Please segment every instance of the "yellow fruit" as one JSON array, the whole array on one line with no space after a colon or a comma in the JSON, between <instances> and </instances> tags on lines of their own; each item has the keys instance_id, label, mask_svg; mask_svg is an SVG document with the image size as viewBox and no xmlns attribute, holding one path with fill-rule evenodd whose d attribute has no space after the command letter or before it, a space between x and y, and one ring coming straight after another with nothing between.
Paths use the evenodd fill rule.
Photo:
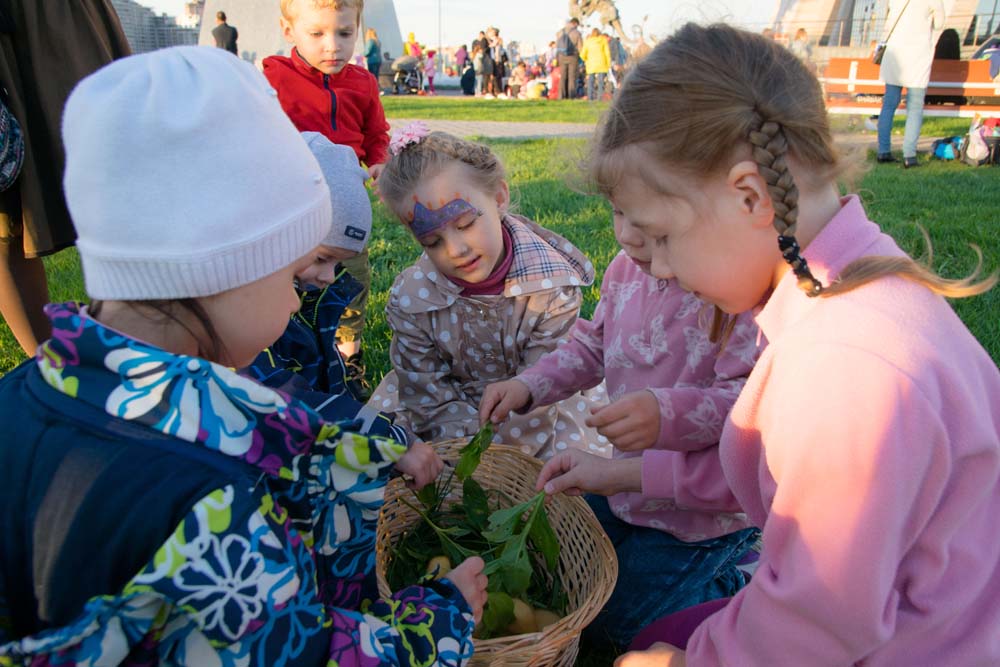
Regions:
<instances>
[{"instance_id":1,"label":"yellow fruit","mask_svg":"<svg viewBox=\"0 0 1000 667\"><path fill-rule=\"evenodd\" d=\"M427 565L426 572L428 574L433 574L435 579L441 578L448 574L452 568L450 561L447 556L441 555L431 558Z\"/></svg>"},{"instance_id":2,"label":"yellow fruit","mask_svg":"<svg viewBox=\"0 0 1000 667\"><path fill-rule=\"evenodd\" d=\"M561 620L560 616L553 612L545 609L536 609L534 612L534 616L536 627L536 631L541 632L547 627Z\"/></svg>"},{"instance_id":3,"label":"yellow fruit","mask_svg":"<svg viewBox=\"0 0 1000 667\"><path fill-rule=\"evenodd\" d=\"M533 608L521 599L513 598L515 619L506 629L512 634L521 634L535 632L536 625L535 618L535 612Z\"/></svg>"}]
</instances>

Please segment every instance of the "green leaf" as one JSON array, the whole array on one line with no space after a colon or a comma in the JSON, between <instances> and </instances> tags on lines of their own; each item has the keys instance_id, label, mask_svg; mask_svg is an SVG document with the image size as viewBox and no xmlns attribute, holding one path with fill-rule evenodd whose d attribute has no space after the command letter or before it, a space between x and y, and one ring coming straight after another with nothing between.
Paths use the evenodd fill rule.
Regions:
<instances>
[{"instance_id":1,"label":"green leaf","mask_svg":"<svg viewBox=\"0 0 1000 667\"><path fill-rule=\"evenodd\" d=\"M490 592L483 612L482 621L487 636L495 636L499 634L505 634L506 627L514 621L514 603L510 596L502 592Z\"/></svg>"},{"instance_id":2,"label":"green leaf","mask_svg":"<svg viewBox=\"0 0 1000 667\"><path fill-rule=\"evenodd\" d=\"M537 549L543 554L548 569L553 570L557 567L560 553L560 545L548 519L543 500L533 516L529 528L529 537Z\"/></svg>"},{"instance_id":3,"label":"green leaf","mask_svg":"<svg viewBox=\"0 0 1000 667\"><path fill-rule=\"evenodd\" d=\"M517 597L522 596L530 585L533 569L522 540L517 541L508 543L508 547L500 559L502 566L499 572L503 582L503 588L511 595Z\"/></svg>"},{"instance_id":4,"label":"green leaf","mask_svg":"<svg viewBox=\"0 0 1000 667\"><path fill-rule=\"evenodd\" d=\"M480 462L483 454L491 443L494 434L493 430L493 426L491 422L487 422L461 451L461 455L458 463L455 469L455 473L460 479L464 480L470 477L474 473Z\"/></svg>"},{"instance_id":5,"label":"green leaf","mask_svg":"<svg viewBox=\"0 0 1000 667\"><path fill-rule=\"evenodd\" d=\"M532 508L536 501L533 499L509 508L496 510L489 516L489 529L483 532L483 536L489 541L498 543L508 540L515 534L521 521L521 517Z\"/></svg>"},{"instance_id":6,"label":"green leaf","mask_svg":"<svg viewBox=\"0 0 1000 667\"><path fill-rule=\"evenodd\" d=\"M417 498L423 506L429 510L431 510L436 506L438 499L438 493L437 484L427 484L415 494Z\"/></svg>"},{"instance_id":7,"label":"green leaf","mask_svg":"<svg viewBox=\"0 0 1000 667\"><path fill-rule=\"evenodd\" d=\"M489 512L489 508L487 495L480 484L470 477L466 479L463 484L463 506L465 513L465 518L469 525L480 531L486 528Z\"/></svg>"}]
</instances>

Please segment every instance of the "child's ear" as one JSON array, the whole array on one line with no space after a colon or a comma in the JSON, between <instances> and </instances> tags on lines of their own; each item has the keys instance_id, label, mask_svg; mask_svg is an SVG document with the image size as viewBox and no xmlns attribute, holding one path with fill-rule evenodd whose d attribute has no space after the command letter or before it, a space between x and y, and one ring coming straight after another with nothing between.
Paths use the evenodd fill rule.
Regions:
<instances>
[{"instance_id":1,"label":"child's ear","mask_svg":"<svg viewBox=\"0 0 1000 667\"><path fill-rule=\"evenodd\" d=\"M744 160L734 165L730 170L727 176L727 184L732 195L736 200L736 205L741 213L753 219L754 226L768 227L772 224L774 216L773 202L766 182L759 171L756 163L750 160Z\"/></svg>"},{"instance_id":2,"label":"child's ear","mask_svg":"<svg viewBox=\"0 0 1000 667\"><path fill-rule=\"evenodd\" d=\"M510 202L510 197L509 186L505 180L500 182L500 185L495 196L496 202L498 207L498 211L503 215L507 213Z\"/></svg>"},{"instance_id":3,"label":"child's ear","mask_svg":"<svg viewBox=\"0 0 1000 667\"><path fill-rule=\"evenodd\" d=\"M286 42L295 45L294 37L292 33L293 25L291 21L282 16L279 19L279 20L283 36Z\"/></svg>"}]
</instances>

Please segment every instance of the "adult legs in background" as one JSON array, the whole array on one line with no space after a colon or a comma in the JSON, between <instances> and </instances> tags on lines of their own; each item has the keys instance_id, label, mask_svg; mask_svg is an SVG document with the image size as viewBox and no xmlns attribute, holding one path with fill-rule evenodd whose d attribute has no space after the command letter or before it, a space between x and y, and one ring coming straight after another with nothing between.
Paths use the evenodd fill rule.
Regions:
<instances>
[{"instance_id":1,"label":"adult legs in background","mask_svg":"<svg viewBox=\"0 0 1000 667\"><path fill-rule=\"evenodd\" d=\"M577 97L578 73L579 64L577 59L573 58L570 63L567 64L567 69L564 73L564 85L568 87L569 94L567 99L574 99Z\"/></svg>"},{"instance_id":2,"label":"adult legs in background","mask_svg":"<svg viewBox=\"0 0 1000 667\"><path fill-rule=\"evenodd\" d=\"M878 147L877 152L880 159L891 155L891 136L894 114L900 103L902 87L886 83L877 127L878 137Z\"/></svg>"},{"instance_id":3,"label":"adult legs in background","mask_svg":"<svg viewBox=\"0 0 1000 667\"><path fill-rule=\"evenodd\" d=\"M589 72L586 76L586 92L588 100L592 101L596 99L595 88L595 83L596 75Z\"/></svg>"},{"instance_id":4,"label":"adult legs in background","mask_svg":"<svg viewBox=\"0 0 1000 667\"><path fill-rule=\"evenodd\" d=\"M559 99L571 99L571 91L575 85L575 81L571 86L569 71L570 67L569 63L561 63L562 58L559 65L560 71L560 90ZM574 67L574 79L575 77L575 65Z\"/></svg>"},{"instance_id":5,"label":"adult legs in background","mask_svg":"<svg viewBox=\"0 0 1000 667\"><path fill-rule=\"evenodd\" d=\"M917 153L917 144L920 137L926 89L922 88L908 88L906 99L906 118L903 145L903 158L915 158Z\"/></svg>"},{"instance_id":6,"label":"adult legs in background","mask_svg":"<svg viewBox=\"0 0 1000 667\"><path fill-rule=\"evenodd\" d=\"M0 312L27 356L33 356L39 344L51 336L50 324L42 309L50 301L44 264L42 258L25 258L21 238L0 239Z\"/></svg>"},{"instance_id":7,"label":"adult legs in background","mask_svg":"<svg viewBox=\"0 0 1000 667\"><path fill-rule=\"evenodd\" d=\"M592 495L585 497L614 545L619 562L619 576L611 597L584 633L585 640L596 646L606 645L609 641L621 649L627 647L640 629L662 616L715 599L730 597L745 585L747 578L735 565L756 541L760 531L752 528L698 542L684 542L665 532L650 528L634 526L622 521L611 512L606 498Z\"/></svg>"}]
</instances>

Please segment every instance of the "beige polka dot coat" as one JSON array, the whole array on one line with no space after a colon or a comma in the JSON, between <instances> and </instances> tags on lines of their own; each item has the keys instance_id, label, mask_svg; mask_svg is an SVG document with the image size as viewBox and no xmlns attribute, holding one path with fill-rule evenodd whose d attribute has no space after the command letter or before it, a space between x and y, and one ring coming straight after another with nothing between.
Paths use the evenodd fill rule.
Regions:
<instances>
[{"instance_id":1,"label":"beige polka dot coat","mask_svg":"<svg viewBox=\"0 0 1000 667\"><path fill-rule=\"evenodd\" d=\"M565 238L524 218L508 214L503 221L513 240L514 258L501 295L461 296L461 288L439 273L425 253L400 275L391 288L385 314L393 333L390 355L394 368L377 387L368 405L384 412L396 412L397 419L424 440L432 441L471 436L478 428L478 407L486 385L513 377L553 349L570 330L578 316L582 295L579 287L592 284L595 275L591 262ZM521 447L524 452L546 459L559 448L574 447L609 454L608 442L583 425L588 408L606 401L603 387L511 418L499 427L495 440Z\"/></svg>"}]
</instances>

